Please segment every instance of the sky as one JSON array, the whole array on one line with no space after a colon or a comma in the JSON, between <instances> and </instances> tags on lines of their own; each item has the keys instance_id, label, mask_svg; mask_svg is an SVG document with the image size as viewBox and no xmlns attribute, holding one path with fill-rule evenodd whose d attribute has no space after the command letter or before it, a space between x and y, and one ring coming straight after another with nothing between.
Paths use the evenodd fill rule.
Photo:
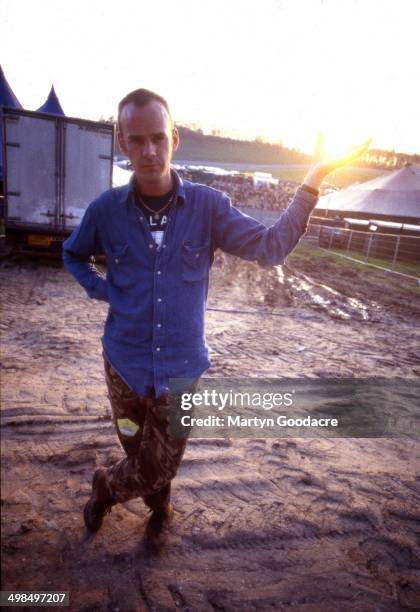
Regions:
<instances>
[{"instance_id":1,"label":"sky","mask_svg":"<svg viewBox=\"0 0 420 612\"><path fill-rule=\"evenodd\" d=\"M0 44L0 62L10 85L23 106L33 111L43 104L53 83L66 115L96 120L116 114L117 102L129 91L141 87L151 89L167 98L175 121L184 124L194 124L206 131L218 130L236 137L251 139L260 137L311 153L318 134L322 132L327 153L338 154L370 137L374 148L392 149L408 153L420 153L420 44L418 34L420 19L420 0L148 0L129 0L119 3L106 0L0 0L0 21L2 25Z\"/></svg>"}]
</instances>

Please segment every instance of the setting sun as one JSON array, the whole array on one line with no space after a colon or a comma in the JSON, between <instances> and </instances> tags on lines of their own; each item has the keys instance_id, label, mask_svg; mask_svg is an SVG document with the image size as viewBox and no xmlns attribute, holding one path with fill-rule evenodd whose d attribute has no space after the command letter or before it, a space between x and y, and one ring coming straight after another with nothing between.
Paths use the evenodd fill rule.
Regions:
<instances>
[{"instance_id":1,"label":"setting sun","mask_svg":"<svg viewBox=\"0 0 420 612\"><path fill-rule=\"evenodd\" d=\"M364 137L357 138L353 133L349 135L345 133L340 134L338 133L333 134L320 132L317 138L314 153L314 158L321 160L327 160L333 158L344 158L350 156L354 150L365 144L372 146L372 139Z\"/></svg>"}]
</instances>

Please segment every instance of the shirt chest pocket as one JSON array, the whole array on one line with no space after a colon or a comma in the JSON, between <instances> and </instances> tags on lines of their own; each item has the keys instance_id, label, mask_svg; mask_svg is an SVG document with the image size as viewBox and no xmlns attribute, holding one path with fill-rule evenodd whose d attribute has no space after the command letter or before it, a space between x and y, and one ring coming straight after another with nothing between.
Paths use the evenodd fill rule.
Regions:
<instances>
[{"instance_id":1,"label":"shirt chest pocket","mask_svg":"<svg viewBox=\"0 0 420 612\"><path fill-rule=\"evenodd\" d=\"M131 286L131 285L135 284L137 279L133 260L130 254L128 245L123 245L121 246L113 247L112 252L108 254L107 259L108 272L110 281L114 286L122 288Z\"/></svg>"},{"instance_id":2,"label":"shirt chest pocket","mask_svg":"<svg viewBox=\"0 0 420 612\"><path fill-rule=\"evenodd\" d=\"M209 242L202 246L194 247L190 245L191 244L187 242L182 245L182 276L184 281L190 282L199 281L205 278L208 273L210 265L210 255Z\"/></svg>"}]
</instances>

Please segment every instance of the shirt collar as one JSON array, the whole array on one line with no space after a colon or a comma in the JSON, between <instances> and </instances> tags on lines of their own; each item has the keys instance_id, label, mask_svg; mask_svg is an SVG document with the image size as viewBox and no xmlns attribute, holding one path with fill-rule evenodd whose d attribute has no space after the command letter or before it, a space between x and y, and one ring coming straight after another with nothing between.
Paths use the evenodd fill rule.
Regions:
<instances>
[{"instance_id":1,"label":"shirt collar","mask_svg":"<svg viewBox=\"0 0 420 612\"><path fill-rule=\"evenodd\" d=\"M178 173L171 167L171 174L174 179L175 183L175 188L176 196L175 201L179 204L183 204L186 200L184 183ZM126 195L123 200L127 202L134 197L135 193L135 174L133 173L126 187L127 190Z\"/></svg>"}]
</instances>

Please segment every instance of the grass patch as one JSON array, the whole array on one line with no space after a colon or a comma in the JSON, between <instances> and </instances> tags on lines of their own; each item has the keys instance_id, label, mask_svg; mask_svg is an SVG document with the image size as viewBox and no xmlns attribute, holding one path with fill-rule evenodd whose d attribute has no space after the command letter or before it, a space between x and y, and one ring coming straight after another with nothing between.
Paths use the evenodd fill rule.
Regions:
<instances>
[{"instance_id":1,"label":"grass patch","mask_svg":"<svg viewBox=\"0 0 420 612\"><path fill-rule=\"evenodd\" d=\"M383 283L392 283L399 286L403 285L413 290L414 289L416 293L420 293L420 285L416 284L415 280L402 277L377 268L371 267L363 263L365 255L359 252L343 252L343 254L362 260L360 264L354 261L345 258L340 255L341 251L327 250L301 242L293 253L288 258L287 262L305 268L305 266L310 267L317 263L321 269L324 261L327 266L332 265L337 268L338 274L341 269L352 269L365 276L368 279L379 280ZM420 266L416 263L405 262L396 264L395 271L414 276L420 277ZM378 258L369 258L369 263L383 267L390 267L390 261Z\"/></svg>"},{"instance_id":2,"label":"grass patch","mask_svg":"<svg viewBox=\"0 0 420 612\"><path fill-rule=\"evenodd\" d=\"M386 268L389 268L394 271L415 276L420 277L420 265L414 262L413 263L407 262L397 262L393 268L391 266L392 262L386 259L369 257L367 264L368 263ZM343 253L347 255L356 259L360 259L363 263L365 260L365 254L360 252L355 252L351 251L347 253Z\"/></svg>"}]
</instances>

